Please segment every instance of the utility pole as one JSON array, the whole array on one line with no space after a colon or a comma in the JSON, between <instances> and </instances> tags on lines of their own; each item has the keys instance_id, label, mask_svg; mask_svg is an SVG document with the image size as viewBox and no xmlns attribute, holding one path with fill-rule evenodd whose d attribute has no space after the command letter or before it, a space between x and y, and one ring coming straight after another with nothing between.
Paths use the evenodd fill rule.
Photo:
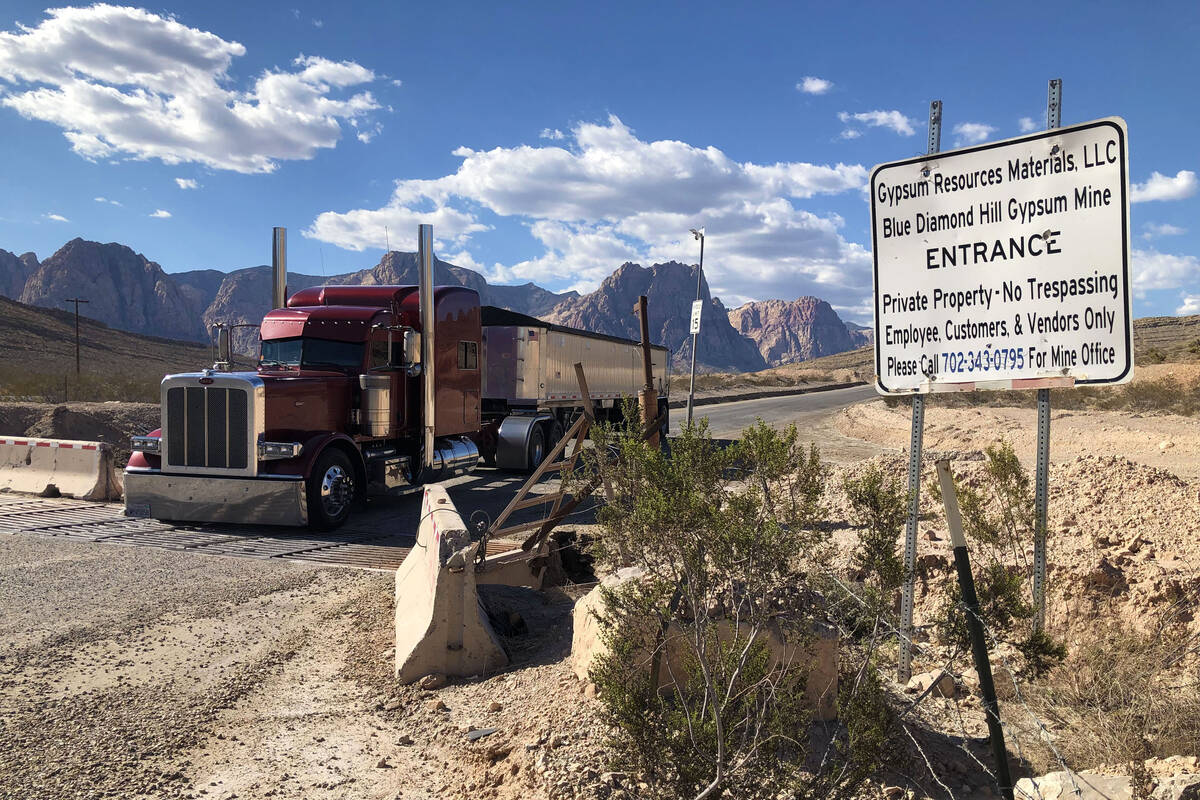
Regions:
<instances>
[{"instance_id":1,"label":"utility pole","mask_svg":"<svg viewBox=\"0 0 1200 800\"><path fill-rule=\"evenodd\" d=\"M690 386L687 404L687 425L692 425L695 384L696 355L702 305L701 294L701 288L703 277L703 262L705 230L703 227L689 230L700 243L700 259L698 268L696 290L696 299L693 305L691 324L692 341Z\"/></svg>"},{"instance_id":2,"label":"utility pole","mask_svg":"<svg viewBox=\"0 0 1200 800\"><path fill-rule=\"evenodd\" d=\"M87 304L90 300L78 298L70 298L63 301L65 303L74 303L75 325L75 351L76 373L77 383L80 377L80 342L79 311L79 303Z\"/></svg>"}]
</instances>

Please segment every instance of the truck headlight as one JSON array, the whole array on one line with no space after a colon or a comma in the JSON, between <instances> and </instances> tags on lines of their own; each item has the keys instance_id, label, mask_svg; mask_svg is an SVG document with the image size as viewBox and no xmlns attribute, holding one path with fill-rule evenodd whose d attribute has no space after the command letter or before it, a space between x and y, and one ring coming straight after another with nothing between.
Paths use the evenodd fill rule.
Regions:
<instances>
[{"instance_id":1,"label":"truck headlight","mask_svg":"<svg viewBox=\"0 0 1200 800\"><path fill-rule=\"evenodd\" d=\"M260 442L258 446L259 456L259 460L281 460L293 458L300 455L304 446L298 442L285 443L275 442Z\"/></svg>"},{"instance_id":2,"label":"truck headlight","mask_svg":"<svg viewBox=\"0 0 1200 800\"><path fill-rule=\"evenodd\" d=\"M149 436L133 436L131 439L131 451L140 452L151 454L159 454L161 451L161 438Z\"/></svg>"}]
</instances>

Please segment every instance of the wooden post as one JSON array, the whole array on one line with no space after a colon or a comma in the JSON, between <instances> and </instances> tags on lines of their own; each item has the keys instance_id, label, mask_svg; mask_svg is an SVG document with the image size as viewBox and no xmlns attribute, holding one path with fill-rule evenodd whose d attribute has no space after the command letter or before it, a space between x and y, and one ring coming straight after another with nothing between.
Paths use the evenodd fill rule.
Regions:
<instances>
[{"instance_id":1,"label":"wooden post","mask_svg":"<svg viewBox=\"0 0 1200 800\"><path fill-rule=\"evenodd\" d=\"M657 394L654 385L651 347L647 306L647 299L644 295L639 297L638 304L638 313L640 317L641 346L644 376L644 386L639 394L640 420L643 429L658 418L657 404ZM653 448L661 446L659 434L655 432L648 441Z\"/></svg>"}]
</instances>

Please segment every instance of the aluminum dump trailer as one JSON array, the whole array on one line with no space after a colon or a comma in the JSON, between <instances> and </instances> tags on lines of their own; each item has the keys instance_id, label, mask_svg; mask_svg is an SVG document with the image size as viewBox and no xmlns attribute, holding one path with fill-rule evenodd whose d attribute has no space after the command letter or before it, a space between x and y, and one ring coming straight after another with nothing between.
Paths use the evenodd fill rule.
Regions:
<instances>
[{"instance_id":1,"label":"aluminum dump trailer","mask_svg":"<svg viewBox=\"0 0 1200 800\"><path fill-rule=\"evenodd\" d=\"M515 408L524 407L544 409L578 405L581 397L574 369L575 362L584 364L590 396L604 408L611 408L624 397L635 397L644 385L641 345L637 341L547 323L530 316L485 306L482 315L484 356L483 361L483 398ZM668 383L669 351L664 346L652 346L652 364L656 391L665 402Z\"/></svg>"},{"instance_id":2,"label":"aluminum dump trailer","mask_svg":"<svg viewBox=\"0 0 1200 800\"><path fill-rule=\"evenodd\" d=\"M597 406L597 418L614 422L622 415L622 398L636 398L645 384L641 346L637 341L556 325L516 312L485 306L481 310L483 356L481 364L484 454L493 450L497 467L528 470L540 462L542 453L554 445L581 410L581 395L573 364L583 363L590 395ZM658 398L658 414L666 421L670 352L665 346L652 346L652 370Z\"/></svg>"}]
</instances>

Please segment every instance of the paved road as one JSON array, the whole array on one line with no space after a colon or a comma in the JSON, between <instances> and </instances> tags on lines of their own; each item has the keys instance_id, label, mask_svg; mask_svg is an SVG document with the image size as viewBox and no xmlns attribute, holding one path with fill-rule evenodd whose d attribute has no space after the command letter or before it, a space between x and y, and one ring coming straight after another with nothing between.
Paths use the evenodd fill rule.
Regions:
<instances>
[{"instance_id":1,"label":"paved road","mask_svg":"<svg viewBox=\"0 0 1200 800\"><path fill-rule=\"evenodd\" d=\"M827 460L843 463L869 457L879 452L879 447L843 435L835 429L832 423L832 415L841 408L878 397L873 387L868 385L814 393L766 398L729 403L699 406L694 409L694 418L708 418L710 431L715 438L735 438L758 417L779 428L792 422L797 425L802 440L810 440L816 443ZM686 409L674 409L672 413L671 434L677 434L686 418Z\"/></svg>"}]
</instances>

